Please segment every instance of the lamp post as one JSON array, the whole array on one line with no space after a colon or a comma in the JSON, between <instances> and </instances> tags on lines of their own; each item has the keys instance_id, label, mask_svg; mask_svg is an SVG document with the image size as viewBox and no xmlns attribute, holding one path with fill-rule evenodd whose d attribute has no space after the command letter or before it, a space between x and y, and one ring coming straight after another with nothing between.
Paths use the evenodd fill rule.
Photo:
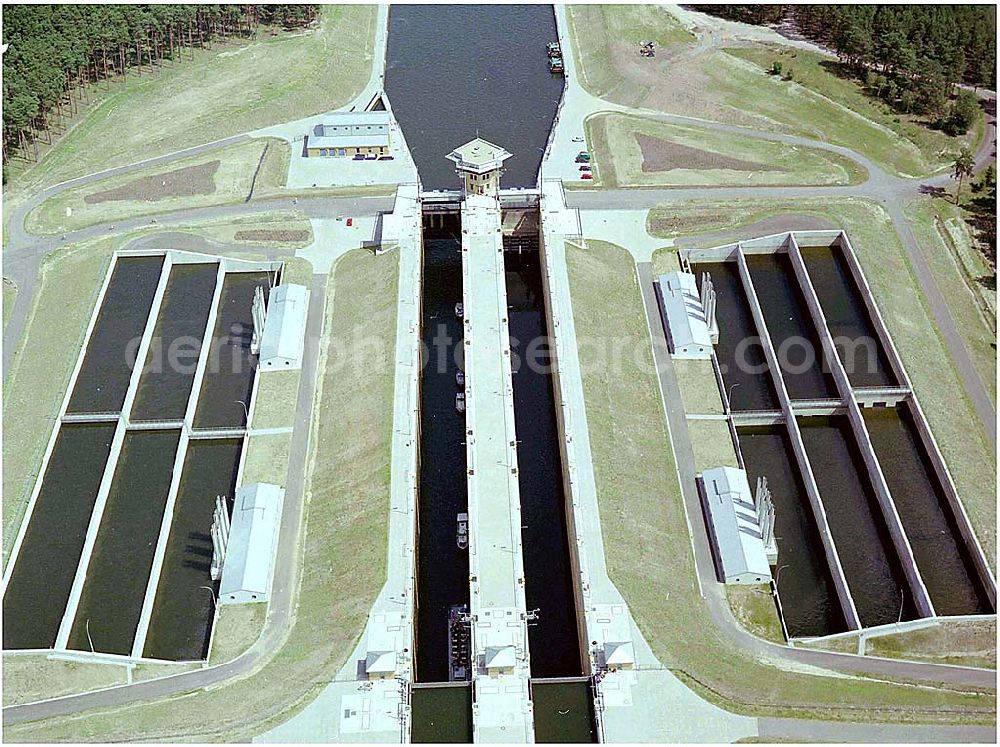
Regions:
<instances>
[{"instance_id":1,"label":"lamp post","mask_svg":"<svg viewBox=\"0 0 1000 747\"><path fill-rule=\"evenodd\" d=\"M95 654L95 651L90 632L89 625L89 618L87 617L85 627L89 645L92 654Z\"/></svg>"},{"instance_id":2,"label":"lamp post","mask_svg":"<svg viewBox=\"0 0 1000 747\"><path fill-rule=\"evenodd\" d=\"M213 599L214 606L217 608L218 606L218 599L215 592L213 588L205 585L203 585L199 588L204 589L209 591Z\"/></svg>"},{"instance_id":3,"label":"lamp post","mask_svg":"<svg viewBox=\"0 0 1000 747\"><path fill-rule=\"evenodd\" d=\"M727 406L731 415L733 409L732 404L732 396L734 389L740 386L740 382L734 382L729 388L727 395Z\"/></svg>"},{"instance_id":4,"label":"lamp post","mask_svg":"<svg viewBox=\"0 0 1000 747\"><path fill-rule=\"evenodd\" d=\"M248 407L246 403L242 400L234 400L234 402L240 404L243 408L247 425L249 424L249 418Z\"/></svg>"}]
</instances>

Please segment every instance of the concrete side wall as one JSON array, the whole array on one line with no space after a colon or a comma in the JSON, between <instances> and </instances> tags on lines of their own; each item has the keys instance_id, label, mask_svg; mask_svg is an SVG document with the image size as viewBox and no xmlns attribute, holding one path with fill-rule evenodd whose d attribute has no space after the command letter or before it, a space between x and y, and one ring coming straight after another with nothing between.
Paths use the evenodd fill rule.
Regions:
<instances>
[{"instance_id":1,"label":"concrete side wall","mask_svg":"<svg viewBox=\"0 0 1000 747\"><path fill-rule=\"evenodd\" d=\"M766 358L775 383L791 442L822 543L829 568L845 620L849 628L858 629L862 627L830 529L825 509L791 404L789 396L780 373L779 363L770 335L767 330L759 300L753 285L744 255L738 251L737 256L740 274L758 331L763 343Z\"/></svg>"}]
</instances>

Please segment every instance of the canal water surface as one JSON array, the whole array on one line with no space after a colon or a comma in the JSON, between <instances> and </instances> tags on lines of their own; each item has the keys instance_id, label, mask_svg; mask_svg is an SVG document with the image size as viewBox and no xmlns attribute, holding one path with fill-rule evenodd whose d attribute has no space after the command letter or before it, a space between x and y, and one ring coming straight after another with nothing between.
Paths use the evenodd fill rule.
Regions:
<instances>
[{"instance_id":1,"label":"canal water surface","mask_svg":"<svg viewBox=\"0 0 1000 747\"><path fill-rule=\"evenodd\" d=\"M400 124L425 189L457 189L460 183L446 154L478 135L501 146L514 155L506 163L503 187L535 187L537 174L563 88L563 79L549 72L546 44L557 39L552 5L457 5L393 5L390 10L387 54L386 91L394 114Z\"/></svg>"},{"instance_id":2,"label":"canal water surface","mask_svg":"<svg viewBox=\"0 0 1000 747\"><path fill-rule=\"evenodd\" d=\"M449 678L448 651L448 614L452 605L468 605L470 592L468 550L459 549L456 542L457 515L468 511L465 433L465 419L455 408L455 396L461 389L455 380L461 359L456 359L456 351L462 350L463 322L455 315L455 306L463 297L460 227L458 216L448 216L444 228L425 232L424 253L423 337L427 357L421 379L421 420L417 563L416 681L421 682L447 682ZM423 692L422 699L433 697Z\"/></svg>"}]
</instances>

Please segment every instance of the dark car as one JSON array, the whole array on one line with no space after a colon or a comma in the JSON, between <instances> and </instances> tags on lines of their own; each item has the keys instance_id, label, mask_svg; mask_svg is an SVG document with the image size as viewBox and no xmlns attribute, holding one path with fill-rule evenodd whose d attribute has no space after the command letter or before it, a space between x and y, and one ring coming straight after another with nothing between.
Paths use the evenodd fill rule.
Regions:
<instances>
[{"instance_id":1,"label":"dark car","mask_svg":"<svg viewBox=\"0 0 1000 747\"><path fill-rule=\"evenodd\" d=\"M395 159L392 155L381 155L383 156L379 156L378 160L381 161L390 161Z\"/></svg>"},{"instance_id":2,"label":"dark car","mask_svg":"<svg viewBox=\"0 0 1000 747\"><path fill-rule=\"evenodd\" d=\"M365 155L363 154L358 153L353 156L353 160L365 160Z\"/></svg>"}]
</instances>

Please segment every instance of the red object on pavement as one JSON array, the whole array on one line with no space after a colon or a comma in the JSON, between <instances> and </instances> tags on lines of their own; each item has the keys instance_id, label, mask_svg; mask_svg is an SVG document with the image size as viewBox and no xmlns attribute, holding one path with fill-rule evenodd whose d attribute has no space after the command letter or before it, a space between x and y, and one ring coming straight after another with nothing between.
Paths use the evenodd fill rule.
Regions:
<instances>
[{"instance_id":1,"label":"red object on pavement","mask_svg":"<svg viewBox=\"0 0 1000 747\"><path fill-rule=\"evenodd\" d=\"M350 227L353 225L353 218L349 218L351 217L347 218L346 224L349 228Z\"/></svg>"}]
</instances>

